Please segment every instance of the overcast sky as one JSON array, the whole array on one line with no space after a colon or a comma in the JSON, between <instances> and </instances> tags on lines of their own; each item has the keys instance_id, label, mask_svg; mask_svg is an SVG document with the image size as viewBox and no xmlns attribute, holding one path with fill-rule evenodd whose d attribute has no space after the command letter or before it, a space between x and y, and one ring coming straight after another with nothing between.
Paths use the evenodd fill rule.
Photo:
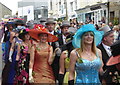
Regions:
<instances>
[{"instance_id":1,"label":"overcast sky","mask_svg":"<svg viewBox=\"0 0 120 85\"><path fill-rule=\"evenodd\" d=\"M15 14L18 8L18 1L23 1L21 0L0 0L0 2L12 10L12 14Z\"/></svg>"}]
</instances>

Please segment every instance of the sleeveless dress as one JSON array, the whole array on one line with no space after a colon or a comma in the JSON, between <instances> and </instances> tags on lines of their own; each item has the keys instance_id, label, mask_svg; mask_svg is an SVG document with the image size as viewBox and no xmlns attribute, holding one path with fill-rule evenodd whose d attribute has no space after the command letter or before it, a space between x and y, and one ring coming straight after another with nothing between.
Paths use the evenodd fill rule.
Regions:
<instances>
[{"instance_id":1,"label":"sleeveless dress","mask_svg":"<svg viewBox=\"0 0 120 85\"><path fill-rule=\"evenodd\" d=\"M8 76L8 83L10 83L11 85L15 82L13 82L16 72L15 70L16 58L17 52L18 44L22 43L22 40L19 40L16 36L15 38L15 42L14 51L12 55L12 61L10 65L10 70Z\"/></svg>"},{"instance_id":2,"label":"sleeveless dress","mask_svg":"<svg viewBox=\"0 0 120 85\"><path fill-rule=\"evenodd\" d=\"M18 62L18 66L17 69L18 67L14 80L14 84L17 85L15 84L21 85L28 84L28 78L29 70L29 66L30 54L28 52L28 46L23 46L23 44L20 48L21 52L20 50L20 58Z\"/></svg>"},{"instance_id":3,"label":"sleeveless dress","mask_svg":"<svg viewBox=\"0 0 120 85\"><path fill-rule=\"evenodd\" d=\"M45 83L50 84L51 83L55 83L55 81L53 71L51 65L50 66L48 62L50 49L51 46L47 46L49 47L43 50L40 49L36 47L35 52L34 62L33 69L33 75L34 83Z\"/></svg>"},{"instance_id":4,"label":"sleeveless dress","mask_svg":"<svg viewBox=\"0 0 120 85\"><path fill-rule=\"evenodd\" d=\"M66 57L64 63L66 72L65 73L64 77L63 84L68 85L68 82L69 78L68 80L69 76L69 67L70 61L70 57ZM76 71L75 73L75 77L74 80L76 77ZM68 51L67 52L68 54Z\"/></svg>"},{"instance_id":5,"label":"sleeveless dress","mask_svg":"<svg viewBox=\"0 0 120 85\"><path fill-rule=\"evenodd\" d=\"M86 85L86 84L89 85L100 85L99 74L100 73L98 73L100 68L102 64L102 63L99 57L98 57L92 61L90 61L86 59L81 58L81 59L83 62L82 63L76 62L76 64L75 68L77 76L76 77L76 85L80 85L78 84L83 85L85 84ZM79 54L78 57L80 58Z\"/></svg>"},{"instance_id":6,"label":"sleeveless dress","mask_svg":"<svg viewBox=\"0 0 120 85\"><path fill-rule=\"evenodd\" d=\"M69 68L70 59L71 58L67 57L65 59L65 66L66 72L64 78L63 83L66 84L68 83L69 71L68 72Z\"/></svg>"}]
</instances>

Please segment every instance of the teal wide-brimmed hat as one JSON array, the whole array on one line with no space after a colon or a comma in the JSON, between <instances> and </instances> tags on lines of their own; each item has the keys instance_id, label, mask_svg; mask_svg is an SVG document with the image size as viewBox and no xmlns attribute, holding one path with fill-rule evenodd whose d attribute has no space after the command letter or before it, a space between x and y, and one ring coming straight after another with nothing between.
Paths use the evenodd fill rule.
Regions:
<instances>
[{"instance_id":1,"label":"teal wide-brimmed hat","mask_svg":"<svg viewBox=\"0 0 120 85\"><path fill-rule=\"evenodd\" d=\"M72 43L75 49L76 48L80 48L81 44L81 40L82 36L85 32L89 32L90 31L94 33L94 38L96 46L101 42L104 32L102 31L100 31L96 30L95 26L92 24L85 24L87 25L83 25L80 29L79 28L73 37Z\"/></svg>"}]
</instances>

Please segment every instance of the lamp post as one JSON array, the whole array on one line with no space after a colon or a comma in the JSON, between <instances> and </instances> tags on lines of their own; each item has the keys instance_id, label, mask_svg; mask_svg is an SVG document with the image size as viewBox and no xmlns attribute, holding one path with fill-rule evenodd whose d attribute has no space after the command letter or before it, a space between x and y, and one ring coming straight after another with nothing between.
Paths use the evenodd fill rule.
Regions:
<instances>
[{"instance_id":1,"label":"lamp post","mask_svg":"<svg viewBox=\"0 0 120 85\"><path fill-rule=\"evenodd\" d=\"M109 0L108 0L107 4L108 12L108 25L109 23L109 17L110 19L109 14L110 8L110 4Z\"/></svg>"},{"instance_id":2,"label":"lamp post","mask_svg":"<svg viewBox=\"0 0 120 85\"><path fill-rule=\"evenodd\" d=\"M68 16L67 7L67 0L65 0L64 4L65 3L66 12L66 16L65 20L68 20Z\"/></svg>"}]
</instances>

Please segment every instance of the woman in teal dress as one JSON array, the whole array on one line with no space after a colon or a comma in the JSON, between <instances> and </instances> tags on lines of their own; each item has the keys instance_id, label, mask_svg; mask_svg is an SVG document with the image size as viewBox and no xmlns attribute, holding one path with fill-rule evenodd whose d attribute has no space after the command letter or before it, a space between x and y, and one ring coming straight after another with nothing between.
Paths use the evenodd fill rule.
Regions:
<instances>
[{"instance_id":1,"label":"woman in teal dress","mask_svg":"<svg viewBox=\"0 0 120 85\"><path fill-rule=\"evenodd\" d=\"M85 85L83 84L92 85L97 85L95 84L99 85L100 84L99 75L99 71L102 75L102 65L101 52L98 48L97 50L96 44L97 46L100 42L102 38L102 34L104 33L101 32L96 30L94 25L92 24L86 24L88 25L83 25L76 33L73 37L72 43L73 45L76 49L73 50L70 55L70 61L69 78L69 82L68 80L69 85L74 85L74 75L75 77L74 73L76 70L76 77L75 84L78 85Z\"/></svg>"}]
</instances>

